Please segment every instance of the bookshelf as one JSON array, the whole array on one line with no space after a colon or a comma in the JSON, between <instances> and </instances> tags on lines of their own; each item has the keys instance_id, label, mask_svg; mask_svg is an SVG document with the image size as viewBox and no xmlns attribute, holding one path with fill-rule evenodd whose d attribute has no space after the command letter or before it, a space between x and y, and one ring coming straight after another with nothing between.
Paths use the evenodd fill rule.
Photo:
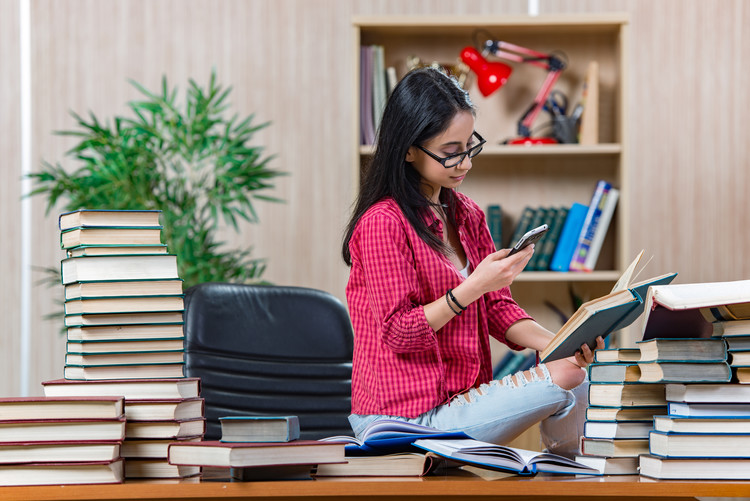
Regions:
<instances>
[{"instance_id":1,"label":"bookshelf","mask_svg":"<svg viewBox=\"0 0 750 501\"><path fill-rule=\"evenodd\" d=\"M598 143L590 145L568 144L525 146L501 144L503 140L515 137L517 121L532 102L546 75L544 70L533 65L510 63L514 71L504 87L486 98L480 94L472 74L466 87L478 109L476 128L488 141L482 153L472 160L473 167L461 189L485 209L490 204L500 204L503 210L505 247L524 207L569 207L574 201L588 205L597 180L604 179L620 189L620 198L595 270L589 273L523 272L514 283L514 296L538 320L553 331L559 322L544 305L545 300L570 310L568 285L586 300L607 293L630 261L627 220L629 195L627 169L626 105L628 22L626 14L598 14L592 15L520 16L393 16L353 17L353 90L354 130L359 131L359 48L363 45L383 45L385 65L395 67L399 79L407 72L407 58L417 56L422 63L456 64L462 48L490 38L502 40L543 52L564 53L568 63L555 86L567 96L570 109L581 100L587 68L592 60L599 66ZM353 159L355 192L358 188L361 170L374 151L372 147L360 145L357 133ZM534 123L534 130L550 120L549 115L542 111Z\"/></svg>"}]
</instances>

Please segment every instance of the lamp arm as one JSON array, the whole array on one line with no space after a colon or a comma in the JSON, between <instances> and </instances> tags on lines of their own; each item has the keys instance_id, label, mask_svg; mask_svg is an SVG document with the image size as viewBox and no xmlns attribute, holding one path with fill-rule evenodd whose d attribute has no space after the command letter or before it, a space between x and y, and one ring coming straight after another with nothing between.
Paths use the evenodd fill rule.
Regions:
<instances>
[{"instance_id":1,"label":"lamp arm","mask_svg":"<svg viewBox=\"0 0 750 501\"><path fill-rule=\"evenodd\" d=\"M522 116L519 120L518 125L518 135L525 137L531 137L531 126L543 108L549 94L560 75L561 70L550 70L537 94L533 103L529 108Z\"/></svg>"}]
</instances>

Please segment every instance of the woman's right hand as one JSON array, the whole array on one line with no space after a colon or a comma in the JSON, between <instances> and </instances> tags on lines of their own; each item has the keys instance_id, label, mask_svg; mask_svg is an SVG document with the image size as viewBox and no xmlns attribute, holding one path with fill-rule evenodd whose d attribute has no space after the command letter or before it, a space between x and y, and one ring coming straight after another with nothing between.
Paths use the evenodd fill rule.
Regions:
<instances>
[{"instance_id":1,"label":"woman's right hand","mask_svg":"<svg viewBox=\"0 0 750 501\"><path fill-rule=\"evenodd\" d=\"M466 282L473 282L472 286L477 289L480 295L489 292L501 289L510 285L532 257L534 250L534 245L532 244L511 256L508 256L510 249L502 249L490 254L478 265L467 279Z\"/></svg>"}]
</instances>

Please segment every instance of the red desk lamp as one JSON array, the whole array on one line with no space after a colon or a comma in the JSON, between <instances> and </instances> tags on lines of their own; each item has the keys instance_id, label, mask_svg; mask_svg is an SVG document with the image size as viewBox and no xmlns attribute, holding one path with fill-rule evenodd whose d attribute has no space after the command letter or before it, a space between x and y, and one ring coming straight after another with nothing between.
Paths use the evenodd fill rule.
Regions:
<instances>
[{"instance_id":1,"label":"red desk lamp","mask_svg":"<svg viewBox=\"0 0 750 501\"><path fill-rule=\"evenodd\" d=\"M547 70L547 75L532 104L518 121L518 133L520 137L510 140L507 144L542 144L557 143L555 139L548 137L531 137L531 126L543 107L550 92L565 66L565 62L556 56L539 52L503 41L487 40L482 54L473 47L466 47L461 52L461 58L477 76L477 81L480 92L486 97L501 87L508 79L512 71L512 67L502 62L488 62L483 54L490 54L512 62L529 63Z\"/></svg>"}]
</instances>

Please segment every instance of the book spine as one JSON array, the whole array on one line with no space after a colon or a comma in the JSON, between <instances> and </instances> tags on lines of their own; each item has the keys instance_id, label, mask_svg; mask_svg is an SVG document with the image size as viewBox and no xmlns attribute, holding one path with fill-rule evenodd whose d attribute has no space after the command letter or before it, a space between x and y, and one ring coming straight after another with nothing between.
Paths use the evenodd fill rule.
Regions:
<instances>
[{"instance_id":1,"label":"book spine","mask_svg":"<svg viewBox=\"0 0 750 501\"><path fill-rule=\"evenodd\" d=\"M539 260L537 264L536 269L540 271L545 271L550 269L551 260L561 235L563 226L568 214L569 209L565 207L561 207L555 210L555 216L553 220L551 220L551 227L549 233L545 238L541 248Z\"/></svg>"},{"instance_id":2,"label":"book spine","mask_svg":"<svg viewBox=\"0 0 750 501\"><path fill-rule=\"evenodd\" d=\"M550 219L555 216L549 215L556 209L550 208L538 208L535 213L534 217L527 231L537 227L545 223L549 224ZM525 269L527 271L535 271L537 268L537 264L540 256L541 246L548 235L544 235L536 245L534 252Z\"/></svg>"},{"instance_id":3,"label":"book spine","mask_svg":"<svg viewBox=\"0 0 750 501\"><path fill-rule=\"evenodd\" d=\"M593 271L597 261L606 235L612 219L619 197L619 190L615 188L611 188L606 196L605 202L589 248L587 253L583 267L583 271Z\"/></svg>"},{"instance_id":4,"label":"book spine","mask_svg":"<svg viewBox=\"0 0 750 501\"><path fill-rule=\"evenodd\" d=\"M584 264L592 239L600 218L607 194L612 187L607 181L600 180L597 184L591 199L581 232L569 266L569 271L584 271Z\"/></svg>"},{"instance_id":5,"label":"book spine","mask_svg":"<svg viewBox=\"0 0 750 501\"><path fill-rule=\"evenodd\" d=\"M495 245L495 249L498 250L502 248L502 210L500 205L493 204L487 207L486 219L490 234Z\"/></svg>"},{"instance_id":6,"label":"book spine","mask_svg":"<svg viewBox=\"0 0 750 501\"><path fill-rule=\"evenodd\" d=\"M520 217L515 229L509 245L514 245L527 230L530 226L532 220L536 211L534 208L527 206L523 211Z\"/></svg>"},{"instance_id":7,"label":"book spine","mask_svg":"<svg viewBox=\"0 0 750 501\"><path fill-rule=\"evenodd\" d=\"M582 227L587 210L587 206L579 203L574 203L569 210L559 238L550 262L549 269L553 271L567 272L570 264L580 231Z\"/></svg>"}]
</instances>

